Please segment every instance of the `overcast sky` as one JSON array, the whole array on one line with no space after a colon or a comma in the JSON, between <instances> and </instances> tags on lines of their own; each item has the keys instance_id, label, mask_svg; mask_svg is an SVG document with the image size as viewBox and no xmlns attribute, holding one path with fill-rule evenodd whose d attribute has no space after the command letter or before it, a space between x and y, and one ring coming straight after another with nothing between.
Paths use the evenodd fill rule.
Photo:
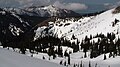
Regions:
<instances>
[{"instance_id":1,"label":"overcast sky","mask_svg":"<svg viewBox=\"0 0 120 67\"><path fill-rule=\"evenodd\" d=\"M28 7L34 5L40 6L47 5L51 5L49 4L53 5L57 6L57 7L71 10L79 12L93 12L100 11L106 9L115 7L119 5L120 5L120 0L0 0L0 7Z\"/></svg>"}]
</instances>

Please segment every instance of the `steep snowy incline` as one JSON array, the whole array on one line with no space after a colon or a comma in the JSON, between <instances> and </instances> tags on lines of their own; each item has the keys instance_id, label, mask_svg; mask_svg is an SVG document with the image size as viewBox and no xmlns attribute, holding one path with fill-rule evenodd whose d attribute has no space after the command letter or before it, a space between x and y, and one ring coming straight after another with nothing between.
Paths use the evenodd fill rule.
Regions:
<instances>
[{"instance_id":1,"label":"steep snowy incline","mask_svg":"<svg viewBox=\"0 0 120 67\"><path fill-rule=\"evenodd\" d=\"M107 33L112 33L112 32L116 34L120 34L120 28L119 30L120 26L120 21L119 23L120 19L120 13L115 14L111 13L116 9L113 9L109 10L96 16L86 17L80 19L76 21L73 21L76 19L65 20L57 19L55 23L49 22L53 24L54 25L50 27L49 32L53 32L55 34L53 35L58 35L59 38L64 37L68 39L69 40L71 40L72 35L73 35L80 40L82 40L86 36L90 37L88 36L92 35L94 36L101 33L107 35ZM39 27L36 31L36 34L35 39L41 35L41 32L39 31L43 30L44 32L43 27Z\"/></svg>"},{"instance_id":2,"label":"steep snowy incline","mask_svg":"<svg viewBox=\"0 0 120 67\"><path fill-rule=\"evenodd\" d=\"M0 48L0 67L63 67L59 65L54 63L49 62L42 60L38 59L40 60L33 58L29 57L24 55L13 52L10 51L2 48Z\"/></svg>"},{"instance_id":3,"label":"steep snowy incline","mask_svg":"<svg viewBox=\"0 0 120 67\"><path fill-rule=\"evenodd\" d=\"M120 21L119 23L120 17L120 13L115 14L111 13L116 9L112 9L110 10L109 10L97 16L89 21L88 22L84 27L87 28L84 30L89 32L84 32L84 35L91 35L89 34L96 35L98 33L102 33L106 35L107 33L111 33L112 32L116 34L117 34L117 31L119 35L119 33L120 29L119 31ZM113 23L117 23L115 24L113 26ZM118 20L117 22L115 21ZM89 25L90 24L92 25Z\"/></svg>"}]
</instances>

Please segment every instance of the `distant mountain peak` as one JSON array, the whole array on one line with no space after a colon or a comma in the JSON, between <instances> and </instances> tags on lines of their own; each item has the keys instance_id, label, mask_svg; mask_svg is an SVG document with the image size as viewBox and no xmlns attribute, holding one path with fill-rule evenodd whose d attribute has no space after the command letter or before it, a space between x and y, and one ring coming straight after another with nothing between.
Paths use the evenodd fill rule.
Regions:
<instances>
[{"instance_id":1,"label":"distant mountain peak","mask_svg":"<svg viewBox=\"0 0 120 67\"><path fill-rule=\"evenodd\" d=\"M19 15L24 15L35 16L46 17L50 17L54 16L59 17L66 17L75 16L79 16L81 15L71 10L63 9L56 7L53 5L49 5L47 6L35 6L27 7L22 9L18 8L4 8L5 10L11 12L15 13Z\"/></svg>"}]
</instances>

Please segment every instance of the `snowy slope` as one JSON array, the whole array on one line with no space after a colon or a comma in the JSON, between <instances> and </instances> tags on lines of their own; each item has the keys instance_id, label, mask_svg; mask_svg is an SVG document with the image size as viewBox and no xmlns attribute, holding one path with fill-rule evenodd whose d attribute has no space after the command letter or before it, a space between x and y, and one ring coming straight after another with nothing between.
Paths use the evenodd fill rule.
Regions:
<instances>
[{"instance_id":1,"label":"snowy slope","mask_svg":"<svg viewBox=\"0 0 120 67\"><path fill-rule=\"evenodd\" d=\"M107 57L109 57L109 53L106 54L107 58L106 60L102 60L104 59L104 55L103 54L95 58L91 59L89 57L87 58L83 58L84 53L82 52L79 52L71 54L71 58L72 64L77 63L81 63L81 60L83 62L84 66L84 67L88 67L89 66L89 62L90 62L92 67L96 67L95 66L97 63L97 67L109 67L107 66L114 67L119 67L120 65L119 61L120 63L120 56L118 56L114 58L113 57L109 58Z\"/></svg>"},{"instance_id":2,"label":"snowy slope","mask_svg":"<svg viewBox=\"0 0 120 67\"><path fill-rule=\"evenodd\" d=\"M13 52L7 50L2 48L0 48L0 67L63 67L59 65L54 63L49 62L42 60L38 59L40 60L33 58L23 55Z\"/></svg>"},{"instance_id":3,"label":"snowy slope","mask_svg":"<svg viewBox=\"0 0 120 67\"><path fill-rule=\"evenodd\" d=\"M65 21L61 19L57 19L55 23L51 22L48 23L52 23L52 27L50 24L50 27L49 32L53 32L56 36L57 34L59 38L64 37L69 40L71 40L72 35L74 34L76 38L80 39L78 40L83 40L81 39L85 38L86 34L88 37L91 35L95 36L96 35L101 33L107 35L105 34L110 33L112 32L116 34L116 33L120 34L120 30L119 28L120 24L119 19L120 21L120 13L115 14L111 13L115 10L114 9L110 9L112 10L109 10L103 13L96 16L86 17L80 19L76 21L73 20L75 20L74 18L69 20L65 20ZM39 27L36 31L36 35L35 38L38 38L41 34L41 32L39 31L43 30L43 27ZM119 20L118 21L118 23L113 26L112 26L114 22L115 24L115 19Z\"/></svg>"},{"instance_id":4,"label":"snowy slope","mask_svg":"<svg viewBox=\"0 0 120 67\"><path fill-rule=\"evenodd\" d=\"M117 39L118 35L120 38L120 13L113 14L113 11L116 9L112 9L110 10L109 10L105 12L95 16L88 17L84 17L77 20L75 18L69 19L70 18L66 19L56 19L56 21L54 22L49 22L49 26L47 27L48 26L38 27L38 29L36 31L36 36L35 34L34 40L35 40L40 37L46 35L46 33L45 29L48 29L49 35L54 35L53 34L56 36L56 34L59 38L63 37L69 40L74 41L76 40L71 39L73 34L74 36L75 34L75 38L77 38L81 41L80 42L86 37L84 36L88 36L89 37L91 35L96 36L97 34L101 34L101 33L105 35L107 35L107 33L114 33ZM116 56L115 58L112 57L108 58L109 54L109 53L106 54L107 58L106 60L102 60L104 59L104 54L102 54L99 56L95 58L91 59L90 57L90 53L88 50L87 54L87 58L84 58L85 53L81 50L75 53L73 53L70 55L71 59L71 65L73 65L77 63L80 64L81 62L81 60L84 65L84 67L88 67L89 66L89 62L91 62L92 67L96 67L95 66L97 63L97 67L109 67L107 66L114 67L119 67L120 65L120 56ZM52 60L49 61L53 62L58 63L62 60L64 65L65 60L66 62L67 60L68 59L64 57L62 58L57 57L56 59ZM93 41L97 42L98 38L94 38L90 40L92 42ZM40 54L36 55L35 54L35 58L36 56L38 59ZM49 56L45 55L43 55L47 58ZM116 22L116 24L114 26L113 23L114 23ZM117 19L118 20L117 22L115 20ZM51 33L52 31L52 34Z\"/></svg>"},{"instance_id":5,"label":"snowy slope","mask_svg":"<svg viewBox=\"0 0 120 67\"><path fill-rule=\"evenodd\" d=\"M88 67L89 66L89 62L90 62L92 67L96 67L95 66L97 63L97 67L109 67L107 66L114 67L119 67L120 65L119 61L120 63L120 56L116 56L115 58L111 57L109 59L109 53L106 54L106 58L108 59L104 60L103 61L104 57L104 54L101 55L95 58L91 59L89 54L91 53L89 52L87 52L87 56L89 57L85 58L84 57L84 52L82 51L81 51L74 53L70 54L71 61L71 65L68 65L68 67L73 67L74 64L81 64L81 60L82 62L84 66L84 67ZM59 64L61 60L62 62L63 66L64 64L64 62L68 62L68 58L66 57L56 57L54 60L52 56L51 56L49 61L49 57L48 54L44 53L39 53L37 54L33 54L33 58L34 57L38 59L43 59L43 55L45 58L45 60L51 62ZM26 54L29 56L31 56L31 54L29 53Z\"/></svg>"}]
</instances>

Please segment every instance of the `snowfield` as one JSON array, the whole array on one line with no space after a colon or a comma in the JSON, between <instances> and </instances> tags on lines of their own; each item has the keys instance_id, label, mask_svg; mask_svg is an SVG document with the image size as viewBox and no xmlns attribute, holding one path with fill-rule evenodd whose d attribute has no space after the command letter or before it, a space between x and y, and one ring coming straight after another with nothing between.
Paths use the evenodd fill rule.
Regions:
<instances>
[{"instance_id":1,"label":"snowfield","mask_svg":"<svg viewBox=\"0 0 120 67\"><path fill-rule=\"evenodd\" d=\"M57 64L42 60L33 58L34 57L29 57L24 55L13 52L2 48L0 48L0 67L64 67Z\"/></svg>"},{"instance_id":2,"label":"snowfield","mask_svg":"<svg viewBox=\"0 0 120 67\"><path fill-rule=\"evenodd\" d=\"M85 58L84 59L84 54L81 50L80 52L78 52L71 54L71 65L67 66L69 67L73 67L74 64L80 64L81 62L82 60L82 62L84 66L84 67L88 67L89 66L89 62L90 62L92 67L96 67L95 66L97 63L97 67L109 67L107 66L114 67L119 67L120 66L120 62L119 64L120 60L120 56L118 56L114 58L113 57L109 58L107 57L109 57L109 53L106 54L107 59L106 60L102 60L104 59L104 55L103 54L95 58L91 59L90 60L89 52L87 52L87 56L89 57ZM43 56L46 58L44 59L48 61L59 64L61 60L63 65L64 65L65 60L67 63L67 58L68 60L67 56L65 59L65 57L61 58L63 57L58 57L54 59L53 60L51 56L50 60L48 60L49 58L49 56L47 54L43 53L37 53L39 54L34 54L34 57L40 59L42 59Z\"/></svg>"},{"instance_id":3,"label":"snowfield","mask_svg":"<svg viewBox=\"0 0 120 67\"><path fill-rule=\"evenodd\" d=\"M33 57L29 57L31 56L31 53L27 52L26 54L27 56L14 52L13 51L10 47L10 50L5 49L1 48L0 49L0 67L65 67L63 66L65 61L66 61L67 64L67 59L69 58L65 57L67 58L63 57L64 58L60 57L56 57L54 60L51 55L50 59L49 61L49 56L45 53L43 53L33 54ZM103 54L95 58L91 59L90 60L89 52L87 52L87 58L84 58L84 52L82 51L78 51L80 52L73 53L70 55L71 61L71 65L68 65L68 67L73 67L74 64L81 64L81 62L82 60L82 65L83 63L84 67L89 67L89 62L90 62L92 67L96 67L95 66L97 63L97 67L109 67L107 66L114 67L119 67L120 65L120 56L116 56L115 58L111 57L112 58L107 58L109 57L109 53L106 54L107 59L105 60L103 60L104 56ZM59 65L59 64L61 60L63 65ZM43 57L44 55L45 59L43 61ZM17 49L14 51L18 51Z\"/></svg>"}]
</instances>

